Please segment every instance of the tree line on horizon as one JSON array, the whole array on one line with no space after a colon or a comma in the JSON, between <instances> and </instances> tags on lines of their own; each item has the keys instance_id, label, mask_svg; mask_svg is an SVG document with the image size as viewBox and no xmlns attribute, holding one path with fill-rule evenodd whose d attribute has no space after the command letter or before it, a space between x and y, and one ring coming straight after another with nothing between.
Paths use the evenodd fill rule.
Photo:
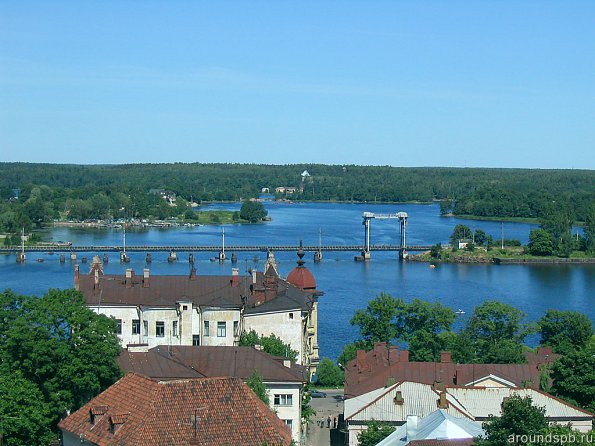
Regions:
<instances>
[{"instance_id":1,"label":"tree line on horizon","mask_svg":"<svg viewBox=\"0 0 595 446\"><path fill-rule=\"evenodd\" d=\"M579 170L503 169L471 168L405 167L307 164L283 165L236 164L183 164L76 165L15 163L0 163L0 232L17 233L22 227L34 228L61 216L76 220L107 218L165 218L182 215L187 211L189 202L236 201L257 197L265 187L278 198L306 201L372 202L376 203L441 201L441 214L468 215L484 217L509 217L540 218L551 206L563 208L573 221L585 221L595 198L595 171ZM157 194L148 192L165 189L176 194L178 207L171 207ZM275 194L275 187L295 187L295 193ZM310 176L301 176L306 169Z\"/></svg>"}]
</instances>

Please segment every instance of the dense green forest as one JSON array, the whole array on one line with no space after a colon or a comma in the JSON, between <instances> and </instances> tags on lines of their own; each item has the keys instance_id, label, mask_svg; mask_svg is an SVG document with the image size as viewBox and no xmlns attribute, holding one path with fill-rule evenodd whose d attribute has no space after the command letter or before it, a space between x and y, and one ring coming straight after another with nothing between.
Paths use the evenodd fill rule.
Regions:
<instances>
[{"instance_id":1,"label":"dense green forest","mask_svg":"<svg viewBox=\"0 0 595 446\"><path fill-rule=\"evenodd\" d=\"M326 165L310 164L282 165L232 164L197 164L71 165L16 163L0 163L0 231L13 232L22 227L38 226L54 218L86 219L111 217L118 218L165 218L183 213L190 202L239 200L257 196L264 187L274 193L276 187L295 187L295 193L276 195L294 200L377 202L425 202L441 200L441 213L490 217L514 217L539 218L545 208L562 206L574 220L585 221L591 203L595 203L595 171L463 168L405 168L384 166ZM151 190L166 190L176 193L178 206L173 208ZM306 169L310 176L301 176ZM14 196L18 189L18 201Z\"/></svg>"}]
</instances>

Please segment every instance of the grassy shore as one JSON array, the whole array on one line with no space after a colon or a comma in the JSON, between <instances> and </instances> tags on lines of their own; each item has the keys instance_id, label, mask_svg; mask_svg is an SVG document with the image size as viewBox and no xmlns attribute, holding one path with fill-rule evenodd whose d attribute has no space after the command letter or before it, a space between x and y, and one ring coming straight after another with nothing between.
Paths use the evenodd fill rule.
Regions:
<instances>
[{"instance_id":1,"label":"grassy shore","mask_svg":"<svg viewBox=\"0 0 595 446\"><path fill-rule=\"evenodd\" d=\"M524 247L505 247L504 249L494 248L488 251L483 248L477 248L472 251L461 249L454 251L450 249L442 249L439 254L439 257L432 257L429 252L425 252L418 255L411 255L410 259L414 261L419 261L431 263L494 263L495 258L503 259L532 260L545 260L566 259L554 256L536 256L525 253ZM568 259L591 259L593 257L582 251L573 251Z\"/></svg>"}]
</instances>

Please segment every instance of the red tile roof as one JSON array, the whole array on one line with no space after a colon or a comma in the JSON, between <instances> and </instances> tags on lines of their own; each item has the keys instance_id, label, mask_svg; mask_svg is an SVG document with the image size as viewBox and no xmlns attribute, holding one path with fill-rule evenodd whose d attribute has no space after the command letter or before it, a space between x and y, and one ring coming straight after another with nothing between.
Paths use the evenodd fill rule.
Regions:
<instances>
[{"instance_id":1,"label":"red tile roof","mask_svg":"<svg viewBox=\"0 0 595 446\"><path fill-rule=\"evenodd\" d=\"M100 275L96 286L94 274L75 276L75 288L82 292L88 305L147 305L157 307L172 307L179 301L191 301L196 306L212 306L216 307L241 308L245 305L247 313L256 313L266 311L265 306L274 302L277 310L298 309L308 311L312 302L322 293L315 290L301 290L281 278L258 273L256 283L252 283L252 276L242 276L237 279L237 285L232 283L232 276L213 276L151 275L146 281L143 276L133 274L129 279L122 275Z\"/></svg>"},{"instance_id":2,"label":"red tile roof","mask_svg":"<svg viewBox=\"0 0 595 446\"><path fill-rule=\"evenodd\" d=\"M292 442L290 430L239 378L205 378L163 382L159 383L136 373L131 372L80 409L59 423L59 428L98 446L124 445L129 446L173 445L230 446L288 445ZM95 415L95 424L91 423L90 409L99 406L107 406L107 412L102 416Z\"/></svg>"},{"instance_id":3,"label":"red tile roof","mask_svg":"<svg viewBox=\"0 0 595 446\"><path fill-rule=\"evenodd\" d=\"M283 358L276 357L250 347L198 346L157 346L146 352L131 352L124 350L117 359L122 370L128 372L133 371L159 380L170 379L205 377L220 377L225 376L236 377L246 380L256 368L265 382L293 382L301 383L306 381L307 369L294 363L290 363L290 367L285 366Z\"/></svg>"},{"instance_id":4,"label":"red tile roof","mask_svg":"<svg viewBox=\"0 0 595 446\"><path fill-rule=\"evenodd\" d=\"M496 376L510 382L519 387L527 387L539 389L540 375L539 364L553 361L557 355L548 356L546 351L541 349L530 357L531 363L525 364L457 364L450 361L450 354L442 354L443 362L410 362L408 359L409 351L399 351L398 346L392 346L387 351L385 343L376 343L373 350L368 352L358 351L356 359L347 364L345 371L345 397L354 397L384 386L389 382L409 381L427 384L432 384L438 381L448 385L464 386L490 375Z\"/></svg>"}]
</instances>

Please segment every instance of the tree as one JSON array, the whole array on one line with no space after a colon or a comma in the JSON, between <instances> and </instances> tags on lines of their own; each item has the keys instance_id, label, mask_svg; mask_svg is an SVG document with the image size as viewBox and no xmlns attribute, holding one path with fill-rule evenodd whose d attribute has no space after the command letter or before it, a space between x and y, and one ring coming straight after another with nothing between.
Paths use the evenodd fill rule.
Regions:
<instances>
[{"instance_id":1,"label":"tree","mask_svg":"<svg viewBox=\"0 0 595 446\"><path fill-rule=\"evenodd\" d=\"M439 243L432 246L430 250L430 256L433 258L439 259L441 255L442 246L441 243Z\"/></svg>"},{"instance_id":2,"label":"tree","mask_svg":"<svg viewBox=\"0 0 595 446\"><path fill-rule=\"evenodd\" d=\"M438 302L427 302L420 299L415 299L410 303L405 305L399 316L402 320L403 332L402 340L407 341L411 352L411 359L415 361L431 361L438 360L440 356L440 351L444 349L445 345L444 339L441 336L442 333L450 331L456 316L455 312L451 309L442 305Z\"/></svg>"},{"instance_id":3,"label":"tree","mask_svg":"<svg viewBox=\"0 0 595 446\"><path fill-rule=\"evenodd\" d=\"M554 363L552 376L553 380L552 393L574 404L591 411L595 411L595 357L592 353L586 349L573 352L559 359Z\"/></svg>"},{"instance_id":4,"label":"tree","mask_svg":"<svg viewBox=\"0 0 595 446\"><path fill-rule=\"evenodd\" d=\"M246 384L258 397L261 400L268 406L270 404L270 400L268 392L261 376L255 368L251 374L249 378L246 380Z\"/></svg>"},{"instance_id":5,"label":"tree","mask_svg":"<svg viewBox=\"0 0 595 446\"><path fill-rule=\"evenodd\" d=\"M373 419L368 425L366 430L359 433L357 437L360 446L375 446L381 441L387 437L393 432L395 431L395 427L387 423L378 422Z\"/></svg>"},{"instance_id":6,"label":"tree","mask_svg":"<svg viewBox=\"0 0 595 446\"><path fill-rule=\"evenodd\" d=\"M3 441L6 446L19 446L23 445L40 446L47 446L51 440L56 439L57 435L52 432L50 409L38 387L32 382L22 377L20 373L4 373L0 370L0 437L4 436Z\"/></svg>"},{"instance_id":7,"label":"tree","mask_svg":"<svg viewBox=\"0 0 595 446\"><path fill-rule=\"evenodd\" d=\"M577 312L570 311L548 310L544 316L538 322L539 332L541 336L541 345L551 346L555 352L561 354L567 354L573 351L583 349L587 345L593 334L593 330L592 323L588 316Z\"/></svg>"},{"instance_id":8,"label":"tree","mask_svg":"<svg viewBox=\"0 0 595 446\"><path fill-rule=\"evenodd\" d=\"M512 306L496 301L487 301L476 307L464 329L457 336L458 340L451 344L454 359L461 362L499 363L517 363L524 362L524 357L522 353L522 345L526 336L531 332L531 328L522 322L525 316L523 312Z\"/></svg>"},{"instance_id":9,"label":"tree","mask_svg":"<svg viewBox=\"0 0 595 446\"><path fill-rule=\"evenodd\" d=\"M545 408L534 406L530 396L523 397L513 394L502 403L502 411L500 416L490 415L487 421L483 422L483 428L485 432L485 437L479 440L477 444L484 446L504 446L520 442L517 436L546 434L548 427L548 422L545 416Z\"/></svg>"},{"instance_id":10,"label":"tree","mask_svg":"<svg viewBox=\"0 0 595 446\"><path fill-rule=\"evenodd\" d=\"M260 345L265 352L275 356L281 356L294 361L296 360L299 352L290 348L290 344L286 344L279 338L273 334L269 336L264 336L258 335L253 329L249 332L245 332L241 333L239 343L240 346L253 346Z\"/></svg>"},{"instance_id":11,"label":"tree","mask_svg":"<svg viewBox=\"0 0 595 446\"><path fill-rule=\"evenodd\" d=\"M530 231L529 240L527 247L531 255L542 256L549 256L553 254L553 238L550 233L543 229L535 229Z\"/></svg>"},{"instance_id":12,"label":"tree","mask_svg":"<svg viewBox=\"0 0 595 446\"><path fill-rule=\"evenodd\" d=\"M325 357L321 361L317 368L317 384L323 386L341 386L344 380L344 376L342 371L339 366L332 362L329 358Z\"/></svg>"},{"instance_id":13,"label":"tree","mask_svg":"<svg viewBox=\"0 0 595 446\"><path fill-rule=\"evenodd\" d=\"M40 298L33 296L19 296L9 291L0 294L0 363L4 365L6 372L18 374L38 388L50 410L49 420L55 425L65 410L76 410L90 399L114 383L122 375L116 361L120 351L116 331L116 321L103 315L98 315L86 307L82 295L74 290L51 290Z\"/></svg>"},{"instance_id":14,"label":"tree","mask_svg":"<svg viewBox=\"0 0 595 446\"><path fill-rule=\"evenodd\" d=\"M486 232L480 229L476 229L478 230L475 230L473 238L476 245L479 246L483 246L489 244L489 243L492 238L492 237L485 233Z\"/></svg>"},{"instance_id":15,"label":"tree","mask_svg":"<svg viewBox=\"0 0 595 446\"><path fill-rule=\"evenodd\" d=\"M586 251L589 253L595 253L595 205L591 205L587 213L585 221L585 227L584 227Z\"/></svg>"},{"instance_id":16,"label":"tree","mask_svg":"<svg viewBox=\"0 0 595 446\"><path fill-rule=\"evenodd\" d=\"M397 322L396 319L402 312L405 307L405 303L402 299L393 297L386 293L382 293L376 298L369 301L366 310L357 310L350 321L351 325L355 325L359 326L360 333L364 341L369 344L376 342L384 342L388 344L394 339L403 334L403 330L402 321Z\"/></svg>"},{"instance_id":17,"label":"tree","mask_svg":"<svg viewBox=\"0 0 595 446\"><path fill-rule=\"evenodd\" d=\"M554 250L557 250L560 244L564 244L564 239L571 238L571 231L574 220L574 216L572 211L567 205L563 205L559 203L551 203L543 207L540 219L540 228L546 231L551 235L554 248ZM569 248L564 247L566 251Z\"/></svg>"},{"instance_id":18,"label":"tree","mask_svg":"<svg viewBox=\"0 0 595 446\"><path fill-rule=\"evenodd\" d=\"M455 247L457 246L459 240L464 239L472 239L472 231L467 225L457 224L454 229L449 239L452 246Z\"/></svg>"},{"instance_id":19,"label":"tree","mask_svg":"<svg viewBox=\"0 0 595 446\"><path fill-rule=\"evenodd\" d=\"M242 205L240 211L240 217L252 223L260 221L265 217L266 217L268 213L261 202L248 200L245 200Z\"/></svg>"}]
</instances>

